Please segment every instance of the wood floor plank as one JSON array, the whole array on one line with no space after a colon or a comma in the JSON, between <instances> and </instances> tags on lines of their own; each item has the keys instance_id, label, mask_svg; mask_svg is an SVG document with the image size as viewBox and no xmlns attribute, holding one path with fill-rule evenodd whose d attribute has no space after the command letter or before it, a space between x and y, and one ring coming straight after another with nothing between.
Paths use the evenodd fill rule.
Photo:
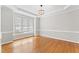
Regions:
<instances>
[{"instance_id":1,"label":"wood floor plank","mask_svg":"<svg viewBox=\"0 0 79 59\"><path fill-rule=\"evenodd\" d=\"M44 37L44 36L36 36L28 39L28 38L22 39L22 40L16 40L16 41L14 41L15 42L9 43L9 44L2 45L2 51L3 53L8 53L9 52L10 53L10 52L13 52L13 49L17 52L18 51L19 53L22 53L23 52L24 53L24 52L36 52L36 53L79 53L79 43L74 43L74 42L64 41L64 40L55 39L55 38ZM12 47L14 46L15 48ZM18 45L17 47L16 45ZM15 44L15 43L17 43ZM14 45L13 45L14 44ZM15 47L16 46L16 47Z\"/></svg>"},{"instance_id":2,"label":"wood floor plank","mask_svg":"<svg viewBox=\"0 0 79 59\"><path fill-rule=\"evenodd\" d=\"M79 52L79 44L77 43L70 42L56 39L52 38L45 37L41 36L40 39L40 40L41 41L37 41L37 45L38 43L39 42L39 46L41 47L38 48L40 52L53 52L58 53L59 52L64 53L68 53Z\"/></svg>"},{"instance_id":3,"label":"wood floor plank","mask_svg":"<svg viewBox=\"0 0 79 59\"><path fill-rule=\"evenodd\" d=\"M3 44L1 47L1 48L2 51L0 52L5 53L11 53L13 51L12 44L13 43L6 43L8 44Z\"/></svg>"}]
</instances>

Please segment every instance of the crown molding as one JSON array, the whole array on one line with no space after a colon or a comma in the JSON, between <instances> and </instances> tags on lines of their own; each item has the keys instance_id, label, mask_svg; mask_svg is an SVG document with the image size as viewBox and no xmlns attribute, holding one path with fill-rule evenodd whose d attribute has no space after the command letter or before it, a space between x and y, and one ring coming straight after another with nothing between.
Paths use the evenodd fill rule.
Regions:
<instances>
[{"instance_id":1,"label":"crown molding","mask_svg":"<svg viewBox=\"0 0 79 59\"><path fill-rule=\"evenodd\" d=\"M17 9L21 11L32 15L36 16L38 15L27 10L25 10L16 6Z\"/></svg>"},{"instance_id":2,"label":"crown molding","mask_svg":"<svg viewBox=\"0 0 79 59\"><path fill-rule=\"evenodd\" d=\"M79 8L75 8L68 10L67 9L72 6L70 5L68 6L66 6L62 9L51 12L44 15L42 16L50 16L55 15L64 14L69 12L73 12L74 11L79 10Z\"/></svg>"},{"instance_id":3,"label":"crown molding","mask_svg":"<svg viewBox=\"0 0 79 59\"><path fill-rule=\"evenodd\" d=\"M7 5L1 5L4 7L11 8L9 9L13 10L13 12L21 13L22 14L34 17L36 17L36 14L35 14L31 12L18 7L14 5L9 5L11 6Z\"/></svg>"}]
</instances>

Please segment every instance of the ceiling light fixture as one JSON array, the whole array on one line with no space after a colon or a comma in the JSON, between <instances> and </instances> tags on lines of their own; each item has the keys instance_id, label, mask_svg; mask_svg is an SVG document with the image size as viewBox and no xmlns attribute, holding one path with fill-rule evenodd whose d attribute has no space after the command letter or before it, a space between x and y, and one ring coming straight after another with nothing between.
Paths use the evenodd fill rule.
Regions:
<instances>
[{"instance_id":1,"label":"ceiling light fixture","mask_svg":"<svg viewBox=\"0 0 79 59\"><path fill-rule=\"evenodd\" d=\"M44 12L43 5L40 5L40 9L38 11L38 16L40 16L44 15Z\"/></svg>"}]
</instances>

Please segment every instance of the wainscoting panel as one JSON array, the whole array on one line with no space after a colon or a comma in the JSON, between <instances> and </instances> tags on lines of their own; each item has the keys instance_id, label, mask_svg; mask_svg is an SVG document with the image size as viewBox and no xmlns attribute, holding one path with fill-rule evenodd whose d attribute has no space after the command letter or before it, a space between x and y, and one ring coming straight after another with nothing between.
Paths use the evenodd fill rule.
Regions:
<instances>
[{"instance_id":1,"label":"wainscoting panel","mask_svg":"<svg viewBox=\"0 0 79 59\"><path fill-rule=\"evenodd\" d=\"M65 40L75 42L79 42L79 33L73 32L71 32L67 31L69 32L65 31L55 31L51 30L53 31L49 30L51 31L41 31L41 35L53 38L56 38Z\"/></svg>"}]
</instances>

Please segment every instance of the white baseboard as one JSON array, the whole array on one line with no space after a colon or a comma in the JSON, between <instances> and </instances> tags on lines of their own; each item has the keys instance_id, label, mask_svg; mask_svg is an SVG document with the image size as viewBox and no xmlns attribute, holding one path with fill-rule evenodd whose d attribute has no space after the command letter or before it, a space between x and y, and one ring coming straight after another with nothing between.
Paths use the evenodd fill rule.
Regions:
<instances>
[{"instance_id":1,"label":"white baseboard","mask_svg":"<svg viewBox=\"0 0 79 59\"><path fill-rule=\"evenodd\" d=\"M57 39L67 41L77 43L79 43L79 33L78 32L74 32L70 31L72 32L66 31L41 31L40 35L48 37Z\"/></svg>"}]
</instances>

